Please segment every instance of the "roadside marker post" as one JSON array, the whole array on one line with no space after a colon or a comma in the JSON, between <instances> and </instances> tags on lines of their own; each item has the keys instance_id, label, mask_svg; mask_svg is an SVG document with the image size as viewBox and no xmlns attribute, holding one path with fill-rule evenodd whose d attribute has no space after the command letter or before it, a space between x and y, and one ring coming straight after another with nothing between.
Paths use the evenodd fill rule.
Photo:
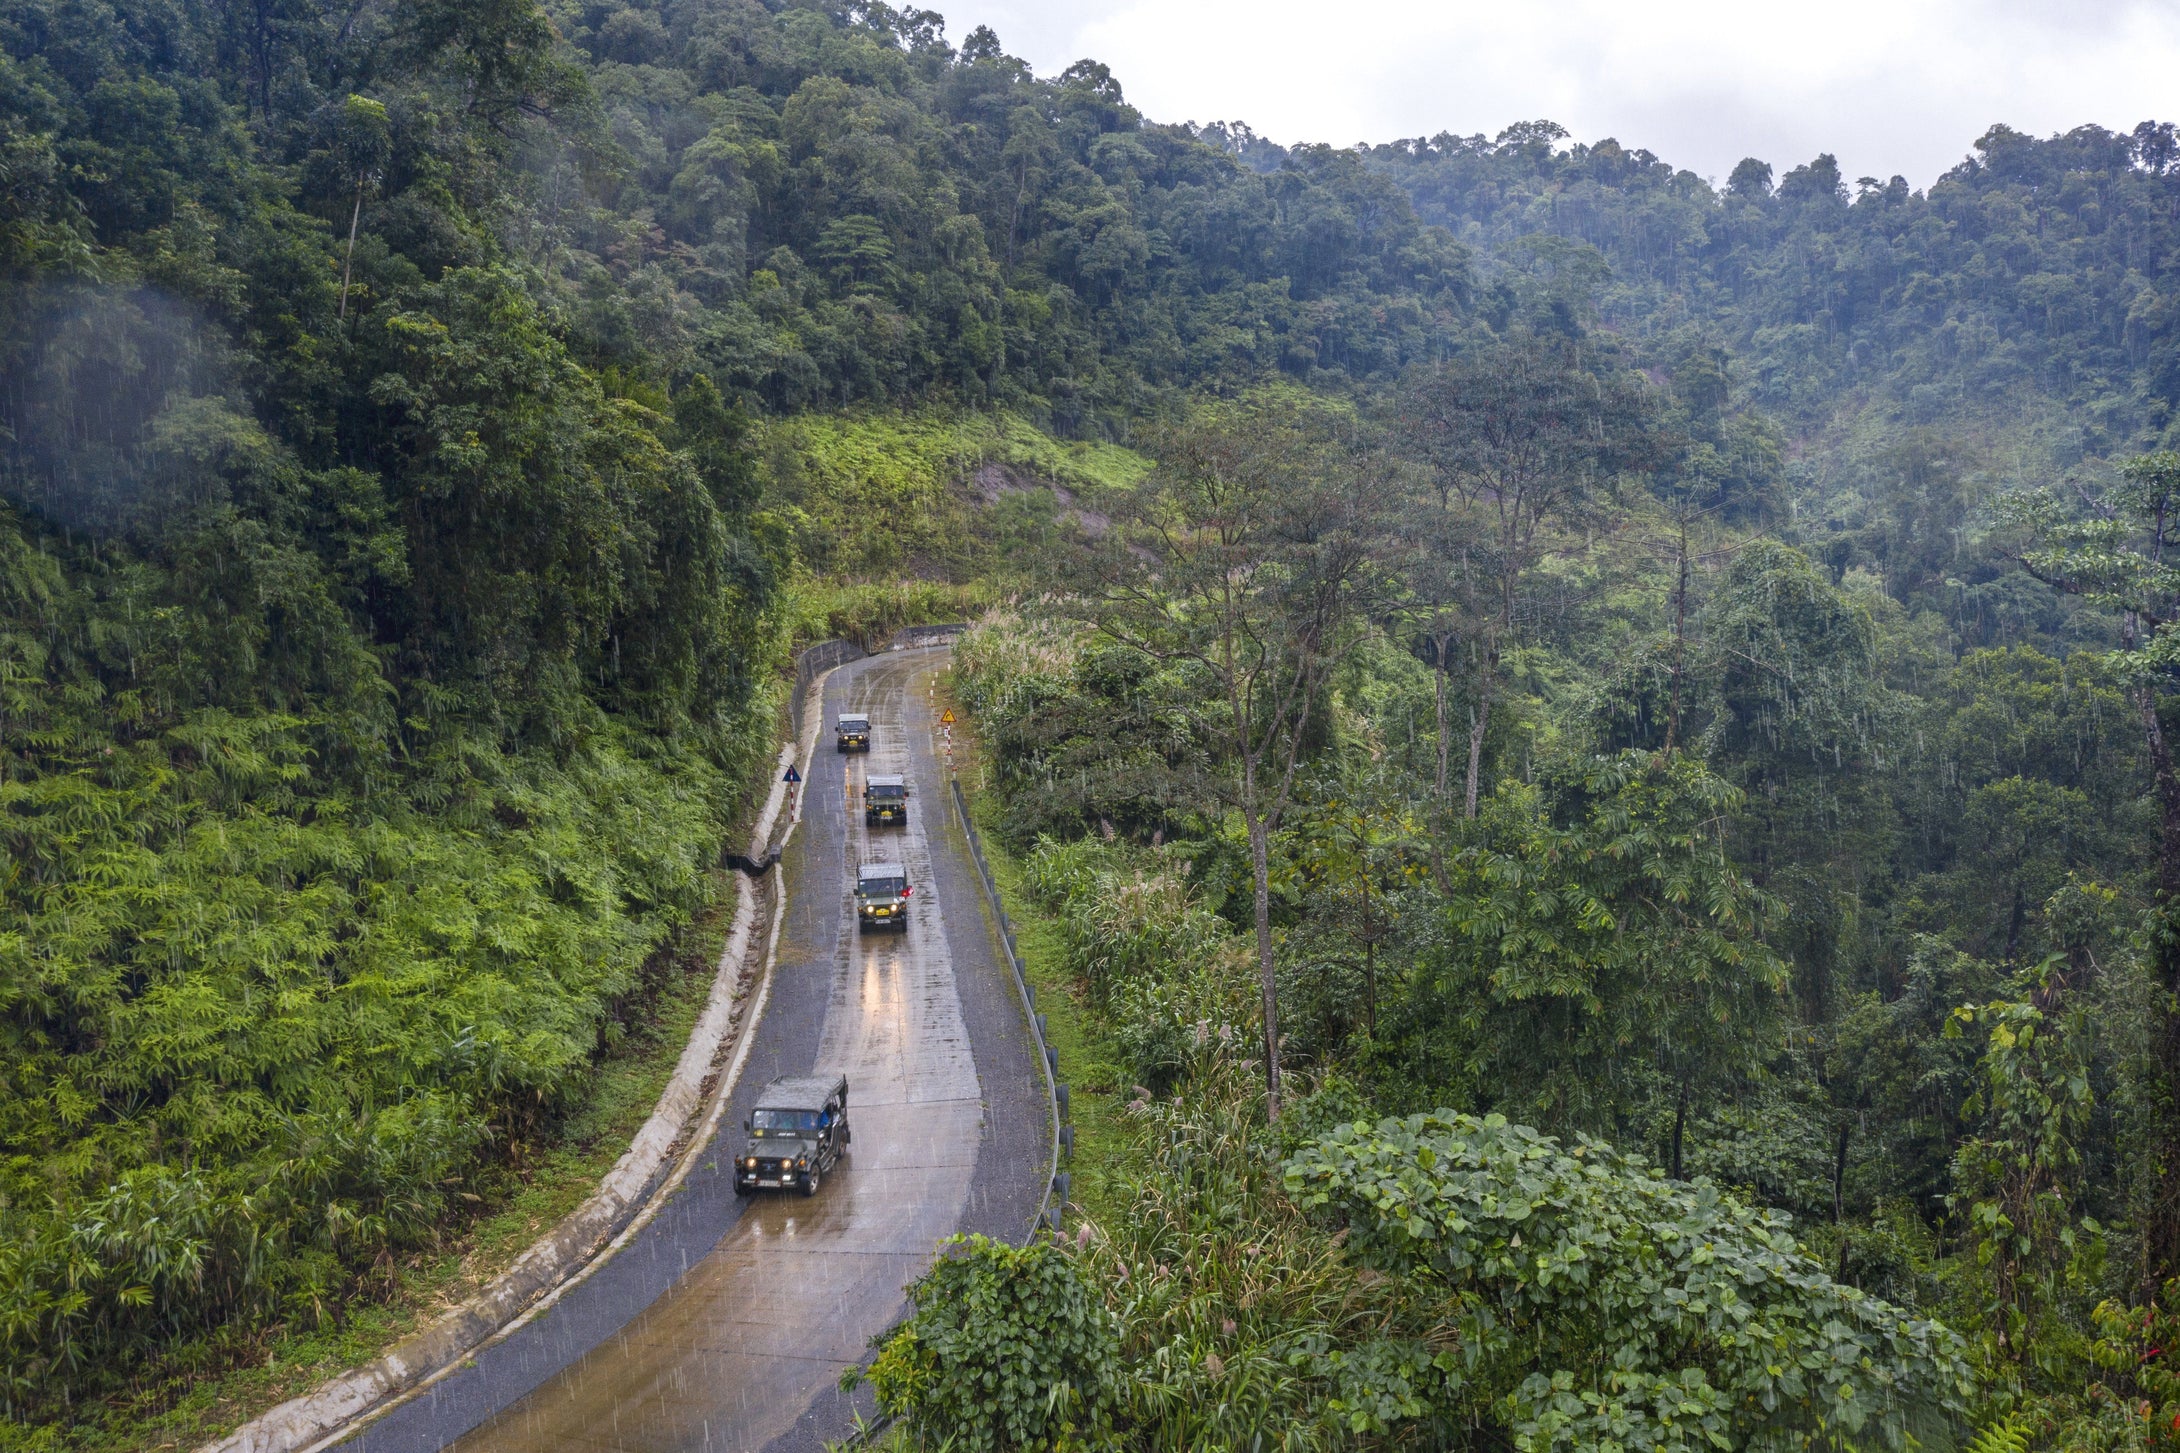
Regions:
<instances>
[{"instance_id":1,"label":"roadside marker post","mask_svg":"<svg viewBox=\"0 0 2180 1453\"><path fill-rule=\"evenodd\" d=\"M802 777L794 764L790 763L783 774L782 780L787 784L787 815L790 820L794 819L797 795Z\"/></svg>"}]
</instances>

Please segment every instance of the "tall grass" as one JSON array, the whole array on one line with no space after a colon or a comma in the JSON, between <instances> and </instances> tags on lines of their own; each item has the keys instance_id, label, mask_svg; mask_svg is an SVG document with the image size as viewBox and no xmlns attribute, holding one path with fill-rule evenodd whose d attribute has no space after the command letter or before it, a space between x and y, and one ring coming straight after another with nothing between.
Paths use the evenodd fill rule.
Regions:
<instances>
[{"instance_id":1,"label":"tall grass","mask_svg":"<svg viewBox=\"0 0 2180 1453\"><path fill-rule=\"evenodd\" d=\"M1138 1180L1122 1211L1097 1224L1086 1223L1073 1244L1091 1285L1105 1288L1108 1305L1125 1328L1123 1354L1128 1370L1120 1416L1131 1448L1169 1450L1306 1450L1437 1445L1445 1430L1432 1424L1412 1368L1448 1348L1439 1310L1427 1295L1351 1263L1341 1237L1329 1237L1289 1202L1280 1185L1280 1157L1317 1108L1307 1101L1281 1133L1268 1126L1252 1069L1214 1033L1182 1095L1138 1098L1131 1113L1154 1154L1153 1170Z\"/></svg>"},{"instance_id":2,"label":"tall grass","mask_svg":"<svg viewBox=\"0 0 2180 1453\"><path fill-rule=\"evenodd\" d=\"M880 644L904 626L969 621L989 609L997 596L996 588L984 580L962 583L918 579L853 583L807 579L797 582L787 594L784 609L788 638L797 646L830 639L850 639L867 648Z\"/></svg>"}]
</instances>

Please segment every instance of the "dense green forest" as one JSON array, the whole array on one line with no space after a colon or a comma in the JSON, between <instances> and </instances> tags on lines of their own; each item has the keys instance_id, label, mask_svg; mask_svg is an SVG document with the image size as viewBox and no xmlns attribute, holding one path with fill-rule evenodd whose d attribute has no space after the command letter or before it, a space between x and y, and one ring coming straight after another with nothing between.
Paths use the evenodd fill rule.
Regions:
<instances>
[{"instance_id":1,"label":"dense green forest","mask_svg":"<svg viewBox=\"0 0 2180 1453\"><path fill-rule=\"evenodd\" d=\"M875 1370L909 1425L1008 1443L1101 1435L1141 1446L1402 1446L2171 1445L2180 1423L2163 1357L2180 1242L2175 939L2180 807L2168 757L2172 401L2180 387L2180 180L2170 125L2038 139L1999 128L1929 190L1749 160L1723 186L1547 124L1347 151L1144 119L1095 61L1040 79L983 29L950 44L939 15L872 4L0 0L0 1446L65 1446L376 1292L387 1257L442 1237L478 1171L553 1130L695 916L771 731L785 655L839 586L884 593L879 616L1024 595L965 645L957 685L989 747L988 802L1057 925L1111 1061L1075 1071L1139 1128L1103 1202L1058 1245L964 1255ZM1062 1327L1026 1353L945 1319L1008 1300ZM1023 1369L1003 1432L964 1411L979 1356Z\"/></svg>"}]
</instances>

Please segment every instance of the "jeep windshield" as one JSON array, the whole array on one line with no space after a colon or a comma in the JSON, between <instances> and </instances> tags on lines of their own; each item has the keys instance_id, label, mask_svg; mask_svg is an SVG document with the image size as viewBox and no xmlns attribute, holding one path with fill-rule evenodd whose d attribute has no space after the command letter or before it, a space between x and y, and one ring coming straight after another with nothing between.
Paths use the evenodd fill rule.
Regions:
<instances>
[{"instance_id":1,"label":"jeep windshield","mask_svg":"<svg viewBox=\"0 0 2180 1453\"><path fill-rule=\"evenodd\" d=\"M758 1109L752 1115L752 1132L759 1136L789 1136L804 1137L816 1134L820 1128L820 1112L770 1109Z\"/></svg>"},{"instance_id":2,"label":"jeep windshield","mask_svg":"<svg viewBox=\"0 0 2180 1453\"><path fill-rule=\"evenodd\" d=\"M868 797L876 801L897 801L905 799L906 789L903 785L872 784L867 790Z\"/></svg>"},{"instance_id":3,"label":"jeep windshield","mask_svg":"<svg viewBox=\"0 0 2180 1453\"><path fill-rule=\"evenodd\" d=\"M900 896L905 887L905 879L897 877L863 878L857 884L858 896L869 898L895 898Z\"/></svg>"}]
</instances>

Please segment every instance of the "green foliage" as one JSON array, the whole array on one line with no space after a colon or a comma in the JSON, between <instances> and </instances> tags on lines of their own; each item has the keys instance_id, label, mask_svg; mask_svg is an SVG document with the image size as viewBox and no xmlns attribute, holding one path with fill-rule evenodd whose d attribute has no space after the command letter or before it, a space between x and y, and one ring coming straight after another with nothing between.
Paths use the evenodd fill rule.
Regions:
<instances>
[{"instance_id":1,"label":"green foliage","mask_svg":"<svg viewBox=\"0 0 2180 1453\"><path fill-rule=\"evenodd\" d=\"M13 870L0 893L0 1019L9 1070L0 1092L0 1288L11 1406L21 1415L176 1338L202 1334L229 1318L322 1317L386 1251L433 1239L474 1155L518 1135L583 1087L609 1005L635 991L646 964L707 899L705 875L733 798L711 762L603 720L565 757L501 757L459 723L408 734L409 748L437 765L411 795L347 784L311 765L312 721L204 707L148 724L77 677L68 692L18 678L9 704L0 822Z\"/></svg>"},{"instance_id":2,"label":"green foliage","mask_svg":"<svg viewBox=\"0 0 2180 1453\"><path fill-rule=\"evenodd\" d=\"M1142 406L1189 384L1239 385L1279 373L1304 381L1389 378L1460 328L1470 283L1465 252L1444 233L1419 226L1400 192L1350 153L1315 148L1268 177L1237 158L1225 132L1145 122L1108 69L1090 60L1041 80L984 30L953 48L929 12L872 7L840 12L708 4L695 14L640 3L562 7L562 32L590 62L600 119L627 158L605 189L608 218L578 232L569 281L589 293L590 333L605 350L670 349L780 410L937 396L1022 409L1069 434L1120 433ZM665 298L695 299L701 313L676 317ZM618 286L597 274L626 269Z\"/></svg>"},{"instance_id":3,"label":"green foliage","mask_svg":"<svg viewBox=\"0 0 2180 1453\"><path fill-rule=\"evenodd\" d=\"M830 583L805 576L794 581L783 594L776 611L786 638L798 644L845 638L870 647L885 641L904 625L964 622L986 609L995 591L982 581L959 584L915 579L857 584Z\"/></svg>"},{"instance_id":4,"label":"green foliage","mask_svg":"<svg viewBox=\"0 0 2180 1453\"><path fill-rule=\"evenodd\" d=\"M2094 1027L2082 1004L2068 1002L2065 960L2056 955L2021 982L2026 998L1957 1008L1947 1032L1961 1033L1973 1025L1986 1030L1980 1082L1963 1107L1964 1115L1984 1123L1957 1151L1954 1178L1977 1244L1977 1265L1989 1280L1989 1354L1993 1361L2034 1365L2046 1374L2065 1375L2070 1359L2066 1323L2059 1317L2070 1295L2094 1284L2104 1250L2102 1229L2093 1218L2079 1217L2074 1202L2093 1105Z\"/></svg>"},{"instance_id":5,"label":"green foliage","mask_svg":"<svg viewBox=\"0 0 2180 1453\"><path fill-rule=\"evenodd\" d=\"M1035 546L1062 517L1078 518L1097 501L1126 493L1149 462L1117 445L1062 445L1013 414L987 415L928 411L797 416L767 425L762 446L770 467L769 500L795 540L799 557L824 574L853 577L916 575L955 579L1019 577L1024 563L1018 552Z\"/></svg>"},{"instance_id":6,"label":"green foliage","mask_svg":"<svg viewBox=\"0 0 2180 1453\"><path fill-rule=\"evenodd\" d=\"M981 618L956 647L956 683L965 703L976 711L992 753L1005 811L1003 829L1010 839L1025 846L1043 837L1110 828L1137 841L1192 825L1214 810L1205 773L1211 753L1194 713L1188 673L1158 669L1138 653L1095 638L1039 609L1001 608Z\"/></svg>"},{"instance_id":7,"label":"green foliage","mask_svg":"<svg viewBox=\"0 0 2180 1453\"><path fill-rule=\"evenodd\" d=\"M2059 1446L2102 1449L2167 1450L2180 1445L2180 1376L2175 1375L2170 1353L2180 1326L2171 1309L2180 1292L2180 1284L2167 1282L2159 1295L2134 1307L2113 1299L2100 1303L2090 1317L2096 1335L2089 1352L2096 1372L2079 1409L2062 1409Z\"/></svg>"},{"instance_id":8,"label":"green foliage","mask_svg":"<svg viewBox=\"0 0 2180 1453\"><path fill-rule=\"evenodd\" d=\"M1423 218L1446 225L1493 259L1503 280L1486 310L1543 316L1589 309L1623 335L1648 336L1683 357L1697 333L1732 349L1737 387L1794 422L1819 420L1841 402L1925 424L2068 405L2070 439L2046 436L2059 461L2125 447L2136 432L2163 429L2172 406L2180 279L2169 264L2137 261L2172 256L2173 125L2147 120L2126 135L2088 124L2042 140L1999 125L1975 142L1972 154L1921 193L1901 179L1860 178L1850 194L1830 154L1788 170L1774 189L1770 164L1747 158L1723 190L1643 149L1606 139L1576 144L1548 121L1510 127L1494 139L1443 134L1369 147L1370 166L1401 184Z\"/></svg>"},{"instance_id":9,"label":"green foliage","mask_svg":"<svg viewBox=\"0 0 2180 1453\"><path fill-rule=\"evenodd\" d=\"M1714 824L1740 801L1734 790L1689 756L1650 757L1632 752L1564 766L1535 788L1505 782L1479 821L1478 843L1447 859L1443 914L1445 943L1420 1008L1427 1055L1454 1054L1475 1062L1474 1080L1495 1103L1553 1126L1616 1128L1654 1075L1675 1086L1716 1089L1754 1072L1777 1039L1787 967L1764 941L1777 907L1745 879L1725 853Z\"/></svg>"},{"instance_id":10,"label":"green foliage","mask_svg":"<svg viewBox=\"0 0 2180 1453\"><path fill-rule=\"evenodd\" d=\"M417 4L346 27L317 12L0 7L0 134L7 148L0 415L0 833L0 1367L10 1428L67 1424L87 1399L126 1394L154 1358L215 1370L266 1325L330 1322L400 1254L458 1228L484 1158L510 1155L571 1107L669 946L710 897L707 872L761 746L780 549L760 541L745 423L708 381L668 367L602 369L544 270L504 248L523 199L521 156L548 114L577 122L587 89L528 0Z\"/></svg>"},{"instance_id":11,"label":"green foliage","mask_svg":"<svg viewBox=\"0 0 2180 1453\"><path fill-rule=\"evenodd\" d=\"M1460 1354L1449 1342L1438 1305L1404 1278L1387 1278L1354 1262L1340 1237L1328 1237L1280 1190L1278 1139L1264 1122L1260 1096L1249 1093L1250 1070L1227 1054L1208 1059L1186 1095L1133 1106L1151 1156L1118 1213L1075 1237L1074 1252L1123 1329L1124 1378L1116 1416L1116 1441L1123 1446L1224 1450L1437 1447L1454 1435L1472 1409L1458 1401ZM1288 1119L1306 1123L1322 1108L1305 1097L1289 1104Z\"/></svg>"},{"instance_id":12,"label":"green foliage","mask_svg":"<svg viewBox=\"0 0 2180 1453\"><path fill-rule=\"evenodd\" d=\"M1984 1425L1966 1445L1967 1453L2030 1453L2029 1428L2019 1419L2007 1418Z\"/></svg>"},{"instance_id":13,"label":"green foliage","mask_svg":"<svg viewBox=\"0 0 2180 1453\"><path fill-rule=\"evenodd\" d=\"M1118 1329L1074 1262L1052 1243L1041 1241L1017 1248L977 1235L948 1238L934 1267L907 1289L912 1315L884 1341L868 1374L882 1411L902 1417L917 1437L974 1453L1091 1445L1105 1427L1119 1388Z\"/></svg>"},{"instance_id":14,"label":"green foliage","mask_svg":"<svg viewBox=\"0 0 2180 1453\"><path fill-rule=\"evenodd\" d=\"M1289 1193L1345 1225L1356 1257L1386 1273L1424 1279L1444 1297L1458 1334L1464 1395L1502 1419L1517 1448L1589 1447L1606 1438L1628 1447L1799 1447L1814 1439L1901 1448L1936 1435L1965 1411L1971 1388L1961 1345L1948 1331L1832 1281L1798 1247L1778 1214L1751 1210L1706 1184L1669 1183L1593 1141L1572 1149L1501 1118L1438 1114L1341 1126L1298 1149L1283 1171Z\"/></svg>"},{"instance_id":15,"label":"green foliage","mask_svg":"<svg viewBox=\"0 0 2180 1453\"><path fill-rule=\"evenodd\" d=\"M1246 966L1228 923L1198 903L1182 872L1162 856L1085 839L1065 845L1043 838L1025 861L1025 880L1033 895L1060 920L1068 967L1108 1016L1136 1083L1161 1091L1201 1070L1209 1060L1247 1036L1255 1022Z\"/></svg>"}]
</instances>

